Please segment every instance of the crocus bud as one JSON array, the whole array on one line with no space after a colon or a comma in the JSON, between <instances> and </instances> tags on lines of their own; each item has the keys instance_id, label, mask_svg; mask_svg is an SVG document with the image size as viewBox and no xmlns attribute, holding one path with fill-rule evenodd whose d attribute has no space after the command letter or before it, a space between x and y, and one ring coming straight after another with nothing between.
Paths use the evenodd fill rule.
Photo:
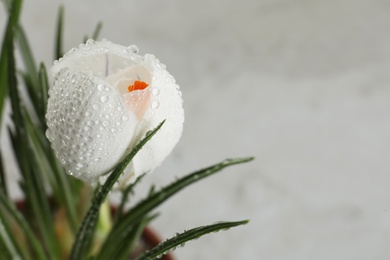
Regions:
<instances>
[{"instance_id":1,"label":"crocus bud","mask_svg":"<svg viewBox=\"0 0 390 260\"><path fill-rule=\"evenodd\" d=\"M46 135L60 162L69 174L89 183L96 183L100 177L104 179L142 137L166 118L165 124L156 134L137 154L127 168L120 182L125 182L133 180L138 176L155 168L167 157L180 138L184 120L181 93L173 78L166 70L164 65L151 54L139 55L137 47L133 46L126 47L114 44L106 40L100 42L91 40L70 51L62 58L55 62L50 71L50 84L49 97L46 117L48 129Z\"/></svg>"}]
</instances>

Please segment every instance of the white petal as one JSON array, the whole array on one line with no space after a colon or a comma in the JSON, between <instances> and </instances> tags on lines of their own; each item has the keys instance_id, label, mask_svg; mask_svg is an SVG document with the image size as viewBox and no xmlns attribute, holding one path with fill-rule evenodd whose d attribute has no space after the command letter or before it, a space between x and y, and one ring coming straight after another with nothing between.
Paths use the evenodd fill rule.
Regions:
<instances>
[{"instance_id":1,"label":"white petal","mask_svg":"<svg viewBox=\"0 0 390 260\"><path fill-rule=\"evenodd\" d=\"M162 120L166 119L166 123L162 128L138 153L126 171L121 181L133 181L136 177L157 167L169 154L180 138L184 119L184 115L180 90L172 76L165 70L165 66L151 55L142 56L136 53L136 48L117 45L105 40L101 42L96 42L89 40L87 44L83 44L67 53L64 57L55 63L50 71L52 86L49 92L50 96L48 103L48 130L47 135L58 157L68 172L83 180L94 182L102 175L108 173L139 140L150 130L157 126ZM150 85L147 89L130 93L124 93L120 86L122 80L132 80L139 77ZM137 99L142 102L136 103Z\"/></svg>"},{"instance_id":2,"label":"white petal","mask_svg":"<svg viewBox=\"0 0 390 260\"><path fill-rule=\"evenodd\" d=\"M151 55L145 55L145 60L142 64L148 68L153 76L152 82L149 87L152 93L152 97L149 108L144 117L142 122L139 127L138 138L144 136L147 131L151 130L155 127L162 121L166 119L165 123L161 129L138 153L133 160L133 168L135 177L147 172L151 171L160 165L165 158L169 155L180 138L182 131L184 119L184 111L182 105L182 99L180 90L173 77L165 70L165 66Z\"/></svg>"},{"instance_id":3,"label":"white petal","mask_svg":"<svg viewBox=\"0 0 390 260\"><path fill-rule=\"evenodd\" d=\"M56 80L50 90L47 118L48 130L47 135L58 157L66 170L76 177L89 182L94 182L101 175L110 171L126 153L131 144L138 121L135 115L127 110L120 94L109 85L92 75L73 71L65 68L56 74Z\"/></svg>"}]
</instances>

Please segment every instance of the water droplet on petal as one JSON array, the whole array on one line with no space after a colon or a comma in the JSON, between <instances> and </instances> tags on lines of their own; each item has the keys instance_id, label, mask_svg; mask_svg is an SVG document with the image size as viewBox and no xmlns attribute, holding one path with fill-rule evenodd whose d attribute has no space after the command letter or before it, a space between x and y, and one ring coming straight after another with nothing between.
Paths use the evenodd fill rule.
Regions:
<instances>
[{"instance_id":1,"label":"water droplet on petal","mask_svg":"<svg viewBox=\"0 0 390 260\"><path fill-rule=\"evenodd\" d=\"M97 87L98 89L98 91L103 91L104 89L104 85L103 84L99 84Z\"/></svg>"},{"instance_id":2,"label":"water droplet on petal","mask_svg":"<svg viewBox=\"0 0 390 260\"><path fill-rule=\"evenodd\" d=\"M53 139L52 133L50 129L47 129L46 134L46 136L52 143Z\"/></svg>"},{"instance_id":3,"label":"water droplet on petal","mask_svg":"<svg viewBox=\"0 0 390 260\"><path fill-rule=\"evenodd\" d=\"M91 45L95 44L95 41L92 39L88 39L86 43L86 45Z\"/></svg>"},{"instance_id":4,"label":"water droplet on petal","mask_svg":"<svg viewBox=\"0 0 390 260\"><path fill-rule=\"evenodd\" d=\"M122 116L122 120L125 121L129 120L128 119L128 117L126 116Z\"/></svg>"},{"instance_id":5,"label":"water droplet on petal","mask_svg":"<svg viewBox=\"0 0 390 260\"><path fill-rule=\"evenodd\" d=\"M138 47L135 45L132 45L128 46L125 50L125 52L130 54L133 53L138 53L139 51Z\"/></svg>"},{"instance_id":6,"label":"water droplet on petal","mask_svg":"<svg viewBox=\"0 0 390 260\"><path fill-rule=\"evenodd\" d=\"M151 104L151 106L153 109L157 109L159 106L160 105L158 101L154 100Z\"/></svg>"},{"instance_id":7,"label":"water droplet on petal","mask_svg":"<svg viewBox=\"0 0 390 260\"><path fill-rule=\"evenodd\" d=\"M153 88L152 93L154 96L158 96L160 92L158 88Z\"/></svg>"},{"instance_id":8,"label":"water droplet on petal","mask_svg":"<svg viewBox=\"0 0 390 260\"><path fill-rule=\"evenodd\" d=\"M101 101L101 102L105 103L109 100L108 96L103 95L100 99Z\"/></svg>"}]
</instances>

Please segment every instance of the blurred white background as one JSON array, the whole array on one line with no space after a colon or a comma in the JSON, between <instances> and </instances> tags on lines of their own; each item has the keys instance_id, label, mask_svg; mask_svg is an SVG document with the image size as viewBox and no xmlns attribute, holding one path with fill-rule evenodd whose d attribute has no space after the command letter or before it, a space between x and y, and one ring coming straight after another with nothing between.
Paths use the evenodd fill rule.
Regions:
<instances>
[{"instance_id":1,"label":"blurred white background","mask_svg":"<svg viewBox=\"0 0 390 260\"><path fill-rule=\"evenodd\" d=\"M232 1L147 0L79 1L74 0L65 2L65 50L77 46L86 32L90 35L99 19L104 23L101 36L122 45L137 44L141 53L153 53L166 65L182 89L186 114L185 129L180 143L166 162L143 182L140 193L145 192L150 184L165 185L175 178L228 157L254 155L257 160L247 165L236 166L193 186L172 199L160 208L162 215L153 225L166 238L179 231L221 220L251 219L251 224L200 239L174 252L178 259L192 260L205 259L254 259L380 260L390 259L390 35L390 2L383 0L338 0L322 1L250 0ZM37 60L43 60L48 65L52 63L55 20L60 1L25 1L21 20L28 34ZM0 34L4 32L6 11L0 7ZM13 180L16 172L11 162L6 167ZM10 145L2 134L1 149L6 151Z\"/></svg>"}]
</instances>

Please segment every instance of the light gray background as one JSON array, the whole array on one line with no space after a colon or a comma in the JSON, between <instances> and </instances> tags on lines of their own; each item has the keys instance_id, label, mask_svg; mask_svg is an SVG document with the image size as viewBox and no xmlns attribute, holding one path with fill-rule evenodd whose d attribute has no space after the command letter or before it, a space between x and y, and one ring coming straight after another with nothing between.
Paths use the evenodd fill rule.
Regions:
<instances>
[{"instance_id":1,"label":"light gray background","mask_svg":"<svg viewBox=\"0 0 390 260\"><path fill-rule=\"evenodd\" d=\"M253 155L257 158L255 162L230 169L190 188L161 207L162 216L152 225L168 238L178 231L220 220L252 219L249 225L200 239L175 252L178 258L187 260L210 259L251 259L384 260L390 258L390 174L390 1L381 0L336 0L327 1L245 0L235 1L221 0L205 1L174 0L66 1L65 30L65 49L77 46L85 33L91 33L98 19L104 22L102 37L123 45L137 44L142 53L153 53L166 65L182 88L186 118L183 136L179 144L163 165L143 183L139 193L145 193L149 183L166 184L178 176L229 157ZM59 1L25 1L22 22L28 32L36 58L50 64L52 58L55 20ZM0 13L0 32L4 33L5 15L2 7ZM6 164L12 180L16 169L10 164ZM8 149L8 144L2 135L1 149Z\"/></svg>"}]
</instances>

